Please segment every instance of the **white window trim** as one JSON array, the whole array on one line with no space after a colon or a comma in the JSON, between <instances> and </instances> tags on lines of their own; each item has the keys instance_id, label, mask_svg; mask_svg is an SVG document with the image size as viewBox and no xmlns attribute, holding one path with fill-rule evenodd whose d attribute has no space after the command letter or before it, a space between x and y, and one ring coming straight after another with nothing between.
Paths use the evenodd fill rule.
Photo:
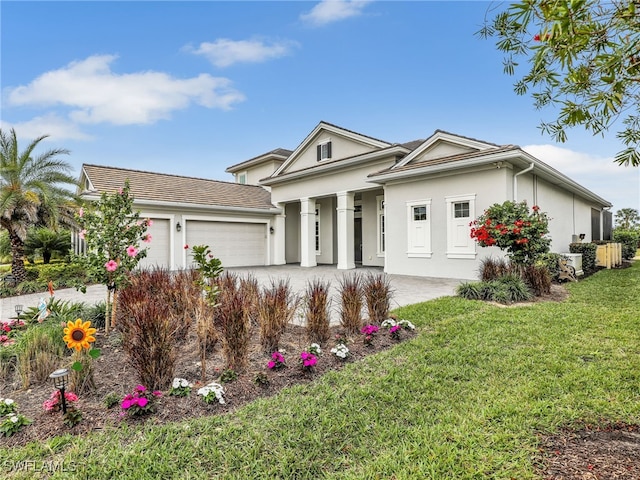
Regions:
<instances>
[{"instance_id":1,"label":"white window trim","mask_svg":"<svg viewBox=\"0 0 640 480\"><path fill-rule=\"evenodd\" d=\"M385 250L381 247L383 247L382 235L387 233L382 231L383 224L382 223L383 216L385 220L385 228L387 223L386 220L386 212L385 195L380 195L376 196L377 214L376 230L377 236L377 257L382 258L386 257ZM384 243L386 247L386 237Z\"/></svg>"},{"instance_id":2,"label":"white window trim","mask_svg":"<svg viewBox=\"0 0 640 480\"><path fill-rule=\"evenodd\" d=\"M466 195L445 196L446 203L447 219L447 249L446 254L447 258L456 259L475 259L477 255L476 248L476 242L470 240L469 243L470 247L466 249L457 248L452 245L453 238L454 219L454 203L467 202L469 203L469 221L472 221L476 217L475 212L475 206L476 194L468 194ZM470 227L469 228L469 239L470 237Z\"/></svg>"},{"instance_id":3,"label":"white window trim","mask_svg":"<svg viewBox=\"0 0 640 480\"><path fill-rule=\"evenodd\" d=\"M314 253L318 256L322 254L321 249L322 245L321 224L321 205L317 203L315 205L315 211L314 234L314 246L317 245L317 248Z\"/></svg>"},{"instance_id":4,"label":"white window trim","mask_svg":"<svg viewBox=\"0 0 640 480\"><path fill-rule=\"evenodd\" d=\"M244 172L238 172L236 178L236 183L241 184L247 184L248 178L248 172L246 171L242 171ZM245 182L243 183L240 182L240 178L243 174L244 176Z\"/></svg>"},{"instance_id":5,"label":"white window trim","mask_svg":"<svg viewBox=\"0 0 640 480\"><path fill-rule=\"evenodd\" d=\"M332 143L332 138L327 138L329 139L324 139L316 144L321 147L320 148L320 158L317 162L323 162L327 160L331 160L333 151L330 156L324 157L322 155L322 151L324 146L327 145L327 150L328 148L328 144ZM326 154L329 154L328 150Z\"/></svg>"},{"instance_id":6,"label":"white window trim","mask_svg":"<svg viewBox=\"0 0 640 480\"><path fill-rule=\"evenodd\" d=\"M407 256L410 258L432 258L431 237L431 199L425 199L423 200L412 201L406 203L407 207ZM413 208L419 206L426 206L426 220L420 221L425 223L426 230L425 247L416 247L411 244L412 232L412 228L416 222L413 219Z\"/></svg>"}]
</instances>

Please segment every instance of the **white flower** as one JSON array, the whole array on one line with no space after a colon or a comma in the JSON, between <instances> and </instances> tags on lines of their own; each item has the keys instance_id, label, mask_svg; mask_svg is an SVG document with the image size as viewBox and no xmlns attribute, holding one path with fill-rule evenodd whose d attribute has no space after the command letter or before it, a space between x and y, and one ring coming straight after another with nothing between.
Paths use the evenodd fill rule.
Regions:
<instances>
[{"instance_id":1,"label":"white flower","mask_svg":"<svg viewBox=\"0 0 640 480\"><path fill-rule=\"evenodd\" d=\"M17 423L19 420L18 416L14 414L9 414L9 416L10 420L14 423Z\"/></svg>"},{"instance_id":2,"label":"white flower","mask_svg":"<svg viewBox=\"0 0 640 480\"><path fill-rule=\"evenodd\" d=\"M225 404L224 397L224 390L222 386L217 383L213 382L199 389L197 393L198 395L202 395L206 399L213 393L220 404Z\"/></svg>"},{"instance_id":3,"label":"white flower","mask_svg":"<svg viewBox=\"0 0 640 480\"><path fill-rule=\"evenodd\" d=\"M396 321L390 318L385 320L381 323L381 327L384 328L390 328L396 325L397 323Z\"/></svg>"},{"instance_id":4,"label":"white flower","mask_svg":"<svg viewBox=\"0 0 640 480\"><path fill-rule=\"evenodd\" d=\"M316 343L312 343L309 347L308 350L309 352L314 354L317 355L321 355L322 353L322 351L320 345Z\"/></svg>"},{"instance_id":5,"label":"white flower","mask_svg":"<svg viewBox=\"0 0 640 480\"><path fill-rule=\"evenodd\" d=\"M14 400L7 398L3 400L6 405L10 405L14 403Z\"/></svg>"},{"instance_id":6,"label":"white flower","mask_svg":"<svg viewBox=\"0 0 640 480\"><path fill-rule=\"evenodd\" d=\"M349 350L346 345L342 344L340 344L335 347L330 350L330 351L338 357L344 359L348 356L349 352Z\"/></svg>"},{"instance_id":7,"label":"white flower","mask_svg":"<svg viewBox=\"0 0 640 480\"><path fill-rule=\"evenodd\" d=\"M181 388L191 388L192 384L185 379L183 378L173 378L172 388L176 389Z\"/></svg>"},{"instance_id":8,"label":"white flower","mask_svg":"<svg viewBox=\"0 0 640 480\"><path fill-rule=\"evenodd\" d=\"M414 330L415 328L414 324L413 323L407 320L401 320L397 323L400 325L404 328L410 330Z\"/></svg>"}]
</instances>

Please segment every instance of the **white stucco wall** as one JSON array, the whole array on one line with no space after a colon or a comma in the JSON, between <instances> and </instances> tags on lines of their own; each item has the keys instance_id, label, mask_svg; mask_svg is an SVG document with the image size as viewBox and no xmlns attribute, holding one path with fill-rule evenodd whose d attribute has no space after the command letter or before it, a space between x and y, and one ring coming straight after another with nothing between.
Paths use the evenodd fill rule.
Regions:
<instances>
[{"instance_id":1,"label":"white stucco wall","mask_svg":"<svg viewBox=\"0 0 640 480\"><path fill-rule=\"evenodd\" d=\"M332 198L328 197L327 198L317 199L316 204L320 206L320 245L321 249L320 254L315 255L317 264L332 264L337 263L337 253L334 254L334 221L336 206L336 201L335 197Z\"/></svg>"},{"instance_id":2,"label":"white stucco wall","mask_svg":"<svg viewBox=\"0 0 640 480\"><path fill-rule=\"evenodd\" d=\"M280 161L268 161L255 166L251 167L246 170L247 176L246 183L252 185L259 185L260 180L269 176L283 163Z\"/></svg>"},{"instance_id":3,"label":"white stucco wall","mask_svg":"<svg viewBox=\"0 0 640 480\"><path fill-rule=\"evenodd\" d=\"M472 148L444 141L440 141L431 146L422 154L418 157L417 161L427 160L437 158L445 157L457 154L469 152L476 150Z\"/></svg>"}]
</instances>

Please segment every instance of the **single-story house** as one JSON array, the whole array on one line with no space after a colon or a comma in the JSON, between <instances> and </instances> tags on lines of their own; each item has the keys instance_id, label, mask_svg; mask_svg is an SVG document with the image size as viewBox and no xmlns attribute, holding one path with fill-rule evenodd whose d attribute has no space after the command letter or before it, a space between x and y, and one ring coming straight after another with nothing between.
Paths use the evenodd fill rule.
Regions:
<instances>
[{"instance_id":1,"label":"single-story house","mask_svg":"<svg viewBox=\"0 0 640 480\"><path fill-rule=\"evenodd\" d=\"M585 242L611 238L611 203L514 145L498 145L438 130L426 139L403 143L390 143L321 121L293 151L280 148L231 166L226 171L234 175L235 183L85 164L81 174L81 194L86 198L98 198L102 191L116 191L128 178L137 210L154 221L150 231L153 238L145 265L157 264L176 269L191 265L183 245L207 244L226 266L279 265L293 262L309 268L320 264L336 264L338 269L352 269L358 265L383 267L390 274L476 279L481 259L502 254L497 248L481 248L470 238L470 222L492 204L512 200L537 205L550 216L551 251L568 252L569 243L583 237Z\"/></svg>"}]
</instances>

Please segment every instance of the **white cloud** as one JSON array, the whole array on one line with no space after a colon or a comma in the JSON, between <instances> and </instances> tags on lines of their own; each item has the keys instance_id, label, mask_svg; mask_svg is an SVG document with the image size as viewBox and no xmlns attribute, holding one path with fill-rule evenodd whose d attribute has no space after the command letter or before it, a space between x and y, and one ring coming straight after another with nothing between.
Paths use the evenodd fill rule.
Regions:
<instances>
[{"instance_id":1,"label":"white cloud","mask_svg":"<svg viewBox=\"0 0 640 480\"><path fill-rule=\"evenodd\" d=\"M193 103L209 108L230 109L232 105L245 99L243 94L232 88L230 80L203 74L196 77L184 79L174 78L165 73L151 71L126 74L117 74L111 71L110 65L117 57L113 55L96 55L80 61L75 61L60 69L46 72L27 85L8 90L7 101L11 105L52 106L59 105L71 107L70 118L75 122L92 124L105 122L120 125L153 123L161 119L168 119L173 111L186 108Z\"/></svg>"},{"instance_id":2,"label":"white cloud","mask_svg":"<svg viewBox=\"0 0 640 480\"><path fill-rule=\"evenodd\" d=\"M51 113L43 116L39 116L25 122L10 123L6 122L1 122L1 128L4 130L15 129L18 137L30 141L44 135L50 136L42 142L50 141L55 142L63 139L78 140L91 140L92 137L80 131L76 125L62 118L55 114Z\"/></svg>"},{"instance_id":3,"label":"white cloud","mask_svg":"<svg viewBox=\"0 0 640 480\"><path fill-rule=\"evenodd\" d=\"M297 42L289 41L282 41L269 43L259 40L242 40L236 41L228 39L219 39L214 42L202 42L197 49L189 46L185 47L186 50L198 55L202 55L208 59L211 63L218 67L226 67L238 63L259 63L270 59L283 57L290 54L292 50L298 46Z\"/></svg>"},{"instance_id":4,"label":"white cloud","mask_svg":"<svg viewBox=\"0 0 640 480\"><path fill-rule=\"evenodd\" d=\"M640 167L624 167L614 163L614 157L601 157L547 144L542 145L529 145L521 148L526 151L613 204L612 212L627 207L640 209Z\"/></svg>"},{"instance_id":5,"label":"white cloud","mask_svg":"<svg viewBox=\"0 0 640 480\"><path fill-rule=\"evenodd\" d=\"M301 20L314 26L322 26L352 17L361 15L363 10L367 4L371 3L371 0L323 0L314 6L311 11L300 16Z\"/></svg>"}]
</instances>

